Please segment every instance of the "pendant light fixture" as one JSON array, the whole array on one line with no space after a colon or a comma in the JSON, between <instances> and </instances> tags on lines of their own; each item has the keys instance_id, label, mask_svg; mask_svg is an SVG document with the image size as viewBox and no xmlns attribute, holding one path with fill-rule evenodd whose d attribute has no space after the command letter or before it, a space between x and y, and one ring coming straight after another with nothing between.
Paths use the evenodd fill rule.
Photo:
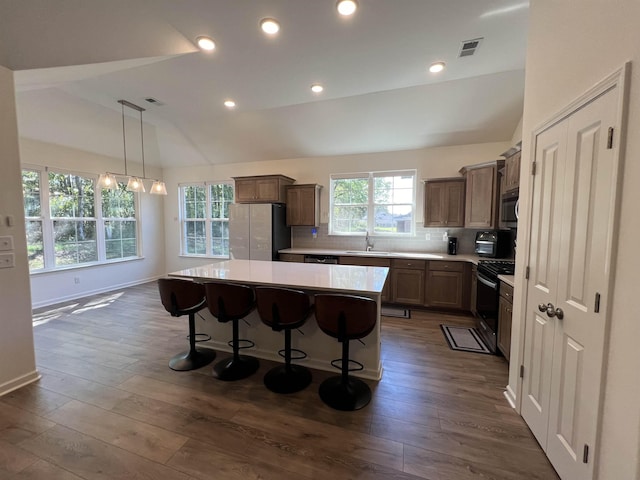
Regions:
<instances>
[{"instance_id":1,"label":"pendant light fixture","mask_svg":"<svg viewBox=\"0 0 640 480\"><path fill-rule=\"evenodd\" d=\"M125 100L117 100L121 104L122 120L123 144L124 156L123 154L125 168L124 175L129 176L128 171L126 141L125 119L124 108L125 106L139 112L140 124L142 172L142 177L133 176L128 178L126 190L133 192L146 192L143 180L146 180L144 149L144 134L142 113L146 109ZM105 189L118 190L118 184L114 174L108 172L100 175L98 182L98 187ZM150 192L151 194L162 195L167 195L165 183L154 178Z\"/></svg>"}]
</instances>

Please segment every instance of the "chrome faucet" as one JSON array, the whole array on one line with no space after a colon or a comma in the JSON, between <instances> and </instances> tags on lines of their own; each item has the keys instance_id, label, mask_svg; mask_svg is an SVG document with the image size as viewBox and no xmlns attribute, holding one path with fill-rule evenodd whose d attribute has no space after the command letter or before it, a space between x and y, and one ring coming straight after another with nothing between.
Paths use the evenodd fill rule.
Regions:
<instances>
[{"instance_id":1,"label":"chrome faucet","mask_svg":"<svg viewBox=\"0 0 640 480\"><path fill-rule=\"evenodd\" d=\"M369 234L367 230L366 233L365 239L366 245L366 251L368 252L372 250L374 245L373 244L370 240Z\"/></svg>"}]
</instances>

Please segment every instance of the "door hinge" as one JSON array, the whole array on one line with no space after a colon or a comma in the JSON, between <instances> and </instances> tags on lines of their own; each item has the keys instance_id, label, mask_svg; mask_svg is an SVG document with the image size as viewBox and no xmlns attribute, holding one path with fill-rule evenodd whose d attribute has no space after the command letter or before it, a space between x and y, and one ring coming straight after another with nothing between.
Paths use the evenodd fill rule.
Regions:
<instances>
[{"instance_id":1,"label":"door hinge","mask_svg":"<svg viewBox=\"0 0 640 480\"><path fill-rule=\"evenodd\" d=\"M524 378L524 372L525 368L524 365L522 365L520 366L520 370L519 374L520 378Z\"/></svg>"},{"instance_id":2,"label":"door hinge","mask_svg":"<svg viewBox=\"0 0 640 480\"><path fill-rule=\"evenodd\" d=\"M614 129L613 127L609 127L608 131L607 148L608 149L612 149L613 147L613 143Z\"/></svg>"},{"instance_id":3,"label":"door hinge","mask_svg":"<svg viewBox=\"0 0 640 480\"><path fill-rule=\"evenodd\" d=\"M583 463L588 463L589 451L589 447L586 443L584 446L583 455Z\"/></svg>"},{"instance_id":4,"label":"door hinge","mask_svg":"<svg viewBox=\"0 0 640 480\"><path fill-rule=\"evenodd\" d=\"M596 292L595 297L594 313L599 313L600 309L600 303L601 297L600 293Z\"/></svg>"},{"instance_id":5,"label":"door hinge","mask_svg":"<svg viewBox=\"0 0 640 480\"><path fill-rule=\"evenodd\" d=\"M528 265L525 270L525 279L529 279L530 272L530 268Z\"/></svg>"},{"instance_id":6,"label":"door hinge","mask_svg":"<svg viewBox=\"0 0 640 480\"><path fill-rule=\"evenodd\" d=\"M536 162L535 160L532 164L531 173L533 175L537 174L536 173Z\"/></svg>"}]
</instances>

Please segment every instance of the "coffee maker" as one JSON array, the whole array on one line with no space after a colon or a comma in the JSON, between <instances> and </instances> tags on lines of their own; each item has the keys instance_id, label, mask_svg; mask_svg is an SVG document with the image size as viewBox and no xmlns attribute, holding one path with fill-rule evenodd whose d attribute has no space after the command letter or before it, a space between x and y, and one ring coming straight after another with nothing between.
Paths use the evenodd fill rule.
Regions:
<instances>
[{"instance_id":1,"label":"coffee maker","mask_svg":"<svg viewBox=\"0 0 640 480\"><path fill-rule=\"evenodd\" d=\"M457 237L449 237L448 240L448 249L447 251L449 255L456 255L457 253Z\"/></svg>"}]
</instances>

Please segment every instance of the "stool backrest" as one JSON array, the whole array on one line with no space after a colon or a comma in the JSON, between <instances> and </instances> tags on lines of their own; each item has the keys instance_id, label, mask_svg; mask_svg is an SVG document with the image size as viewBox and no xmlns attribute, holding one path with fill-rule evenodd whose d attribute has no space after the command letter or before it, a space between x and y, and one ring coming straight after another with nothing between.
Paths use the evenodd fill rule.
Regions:
<instances>
[{"instance_id":1,"label":"stool backrest","mask_svg":"<svg viewBox=\"0 0 640 480\"><path fill-rule=\"evenodd\" d=\"M203 285L189 280L173 278L163 278L158 280L158 286L162 304L169 313L174 316L178 316L188 314L199 310L205 307L205 291Z\"/></svg>"},{"instance_id":2,"label":"stool backrest","mask_svg":"<svg viewBox=\"0 0 640 480\"><path fill-rule=\"evenodd\" d=\"M296 328L302 325L311 313L312 309L308 294L298 290L269 287L259 287L255 288L257 309L262 322L276 330L281 330L284 328Z\"/></svg>"},{"instance_id":3,"label":"stool backrest","mask_svg":"<svg viewBox=\"0 0 640 480\"><path fill-rule=\"evenodd\" d=\"M352 295L326 294L317 294L315 298L315 313L318 325L323 332L341 341L346 340L362 338L369 334L375 327L377 319L377 303L373 299Z\"/></svg>"},{"instance_id":4,"label":"stool backrest","mask_svg":"<svg viewBox=\"0 0 640 480\"><path fill-rule=\"evenodd\" d=\"M222 322L237 320L243 318L251 312L255 307L255 297L253 289L248 286L239 284L219 282L209 282L204 284L206 297L207 307L212 315Z\"/></svg>"}]
</instances>

